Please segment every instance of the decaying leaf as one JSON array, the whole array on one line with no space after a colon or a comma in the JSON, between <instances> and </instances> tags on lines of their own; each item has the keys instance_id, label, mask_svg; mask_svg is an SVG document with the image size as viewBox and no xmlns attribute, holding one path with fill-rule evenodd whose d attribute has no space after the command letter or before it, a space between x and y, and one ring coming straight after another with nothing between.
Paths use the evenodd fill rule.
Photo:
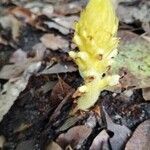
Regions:
<instances>
[{"instance_id":1,"label":"decaying leaf","mask_svg":"<svg viewBox=\"0 0 150 150\"><path fill-rule=\"evenodd\" d=\"M54 8L55 13L58 14L63 15L67 15L79 13L82 9L81 4L81 2L75 1L76 2L71 2L66 4L56 5Z\"/></svg>"},{"instance_id":2,"label":"decaying leaf","mask_svg":"<svg viewBox=\"0 0 150 150\"><path fill-rule=\"evenodd\" d=\"M27 61L27 53L22 50L23 49L19 49L15 51L12 55L9 60L10 63L22 63Z\"/></svg>"},{"instance_id":3,"label":"decaying leaf","mask_svg":"<svg viewBox=\"0 0 150 150\"><path fill-rule=\"evenodd\" d=\"M79 148L82 144L88 137L91 134L92 130L92 129L87 127L83 125L81 126L76 126L70 129L65 133L59 135L56 141L57 141L58 144L64 148L68 145L71 145L72 148L77 148L77 147Z\"/></svg>"},{"instance_id":4,"label":"decaying leaf","mask_svg":"<svg viewBox=\"0 0 150 150\"><path fill-rule=\"evenodd\" d=\"M121 87L122 88L128 88L126 89L134 88L138 89L139 88L146 88L150 87L149 82L150 84L150 43L139 36L135 34L129 33L131 32L121 31L120 34L122 38L120 43L119 52L119 53L115 59L115 63L113 64L111 69L110 72L119 74L122 78L120 79Z\"/></svg>"},{"instance_id":5,"label":"decaying leaf","mask_svg":"<svg viewBox=\"0 0 150 150\"><path fill-rule=\"evenodd\" d=\"M55 29L59 31L61 33L65 35L69 34L70 33L69 29L62 26L57 23L50 21L45 21L44 24L45 24L51 29Z\"/></svg>"},{"instance_id":6,"label":"decaying leaf","mask_svg":"<svg viewBox=\"0 0 150 150\"><path fill-rule=\"evenodd\" d=\"M79 121L80 117L74 116L69 118L65 121L65 122L58 130L58 131L62 131L61 132L66 130L73 126L73 124L74 126L76 122Z\"/></svg>"},{"instance_id":7,"label":"decaying leaf","mask_svg":"<svg viewBox=\"0 0 150 150\"><path fill-rule=\"evenodd\" d=\"M22 74L31 64L42 60L45 52L46 48L42 43L39 43L34 46L33 45L33 50L29 52L35 55L31 57L28 57L27 59L27 53L26 53L20 49L16 50L12 55L13 56L11 56L9 61L15 64L10 64L3 66L1 70L0 71L0 79L6 79L6 80L11 78L15 78L21 76Z\"/></svg>"},{"instance_id":8,"label":"decaying leaf","mask_svg":"<svg viewBox=\"0 0 150 150\"><path fill-rule=\"evenodd\" d=\"M110 137L106 131L107 130L102 130L95 138L92 143L92 145L91 145L89 150L101 150L106 149L104 150L109 150L109 139Z\"/></svg>"},{"instance_id":9,"label":"decaying leaf","mask_svg":"<svg viewBox=\"0 0 150 150\"><path fill-rule=\"evenodd\" d=\"M14 65L6 65L1 69L0 74L0 79L4 79L9 80L7 79L15 78L21 75L23 72L29 65L28 63L26 64L27 63L23 64L19 65L21 64L16 65L18 64Z\"/></svg>"},{"instance_id":10,"label":"decaying leaf","mask_svg":"<svg viewBox=\"0 0 150 150\"><path fill-rule=\"evenodd\" d=\"M0 93L0 121L2 120L4 115L8 112L11 107L12 106L19 95L26 87L28 83L28 81L30 77L33 73L37 72L41 66L41 62L37 62L39 63L34 63L28 67L28 68L20 78L16 79L16 81L12 81L10 80L5 84L3 89Z\"/></svg>"},{"instance_id":11,"label":"decaying leaf","mask_svg":"<svg viewBox=\"0 0 150 150\"><path fill-rule=\"evenodd\" d=\"M60 36L56 36L53 34L45 34L42 38L41 36L41 40L42 42L46 47L51 49L52 50L56 50L61 49L65 51L66 53L68 51L69 43L64 39Z\"/></svg>"},{"instance_id":12,"label":"decaying leaf","mask_svg":"<svg viewBox=\"0 0 150 150\"><path fill-rule=\"evenodd\" d=\"M43 74L56 74L59 73L57 74L62 73L73 72L77 71L77 68L75 67L71 64L66 64L58 63L56 64L51 67L45 69L40 73Z\"/></svg>"},{"instance_id":13,"label":"decaying leaf","mask_svg":"<svg viewBox=\"0 0 150 150\"><path fill-rule=\"evenodd\" d=\"M62 150L62 149L56 142L52 141L48 144L48 145L46 149L47 150Z\"/></svg>"},{"instance_id":14,"label":"decaying leaf","mask_svg":"<svg viewBox=\"0 0 150 150\"><path fill-rule=\"evenodd\" d=\"M65 16L63 17L58 17L53 19L55 22L64 27L70 29L74 29L74 22L78 21L79 17L75 16L66 16L68 17Z\"/></svg>"},{"instance_id":15,"label":"decaying leaf","mask_svg":"<svg viewBox=\"0 0 150 150\"><path fill-rule=\"evenodd\" d=\"M105 110L104 109L107 125L107 129L111 131L111 133L112 131L114 135L110 138L110 143L113 150L119 150L123 148L127 140L130 136L131 132L127 127L123 125L119 125L114 123L113 122Z\"/></svg>"},{"instance_id":16,"label":"decaying leaf","mask_svg":"<svg viewBox=\"0 0 150 150\"><path fill-rule=\"evenodd\" d=\"M137 127L132 136L129 140L126 145L125 150L135 150L133 149L140 150L149 150L150 146L150 120L146 120Z\"/></svg>"},{"instance_id":17,"label":"decaying leaf","mask_svg":"<svg viewBox=\"0 0 150 150\"><path fill-rule=\"evenodd\" d=\"M51 97L50 95L51 103L53 104L50 104L54 107L58 106L59 104L66 96L72 89L72 87L70 86L61 79L59 79L59 80L55 86L54 85L53 89L51 93Z\"/></svg>"},{"instance_id":18,"label":"decaying leaf","mask_svg":"<svg viewBox=\"0 0 150 150\"><path fill-rule=\"evenodd\" d=\"M143 90L142 88L142 93L144 98L146 101L150 101L150 88L144 88Z\"/></svg>"}]
</instances>

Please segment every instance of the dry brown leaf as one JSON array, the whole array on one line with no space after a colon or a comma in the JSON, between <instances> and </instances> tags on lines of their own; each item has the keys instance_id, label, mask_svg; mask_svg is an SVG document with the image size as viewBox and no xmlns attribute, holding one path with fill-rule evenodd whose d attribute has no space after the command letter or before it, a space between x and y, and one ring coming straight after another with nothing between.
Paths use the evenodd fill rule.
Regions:
<instances>
[{"instance_id":1,"label":"dry brown leaf","mask_svg":"<svg viewBox=\"0 0 150 150\"><path fill-rule=\"evenodd\" d=\"M149 150L150 146L150 120L146 120L137 127L132 136L129 140L126 145L125 150Z\"/></svg>"},{"instance_id":2,"label":"dry brown leaf","mask_svg":"<svg viewBox=\"0 0 150 150\"><path fill-rule=\"evenodd\" d=\"M59 79L59 80L55 86L54 87L51 93L50 100L51 98L51 103L53 104L50 104L54 107L57 107L60 103L72 89L72 87L70 86L61 79Z\"/></svg>"},{"instance_id":3,"label":"dry brown leaf","mask_svg":"<svg viewBox=\"0 0 150 150\"><path fill-rule=\"evenodd\" d=\"M64 39L60 36L56 36L53 34L46 34L42 36L40 40L41 40L41 41L46 47L51 49L54 50L63 49L66 53L68 51L69 43Z\"/></svg>"},{"instance_id":4,"label":"dry brown leaf","mask_svg":"<svg viewBox=\"0 0 150 150\"><path fill-rule=\"evenodd\" d=\"M80 148L84 141L88 138L92 131L92 129L87 127L83 125L79 126L76 126L68 130L66 133L60 134L56 141L57 141L58 144L64 148L68 145L71 145L72 148Z\"/></svg>"},{"instance_id":5,"label":"dry brown leaf","mask_svg":"<svg viewBox=\"0 0 150 150\"><path fill-rule=\"evenodd\" d=\"M32 25L34 24L35 19L37 16L30 11L30 10L23 7L18 6L16 7L15 7L9 10L9 13L13 15L17 18L22 20L26 23L28 23Z\"/></svg>"}]
</instances>

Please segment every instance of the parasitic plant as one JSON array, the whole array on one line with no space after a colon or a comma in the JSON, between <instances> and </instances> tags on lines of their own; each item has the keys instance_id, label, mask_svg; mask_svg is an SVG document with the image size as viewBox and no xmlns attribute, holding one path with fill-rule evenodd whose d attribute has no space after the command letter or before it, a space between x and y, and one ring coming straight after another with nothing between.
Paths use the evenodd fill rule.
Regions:
<instances>
[{"instance_id":1,"label":"parasitic plant","mask_svg":"<svg viewBox=\"0 0 150 150\"><path fill-rule=\"evenodd\" d=\"M74 96L78 96L77 101L77 109L86 110L95 104L98 99L100 92L110 86L116 85L119 81L119 75L113 75L111 76L107 75L107 71L110 69L112 62L113 64L113 59L117 53L117 48L119 39L116 36L118 28L118 20L115 13L111 0L90 0L86 8L81 14L80 19L75 25L75 31L73 40L80 50L77 52L72 51L68 53L70 56L78 66L80 74L84 80L84 85L78 88Z\"/></svg>"}]
</instances>

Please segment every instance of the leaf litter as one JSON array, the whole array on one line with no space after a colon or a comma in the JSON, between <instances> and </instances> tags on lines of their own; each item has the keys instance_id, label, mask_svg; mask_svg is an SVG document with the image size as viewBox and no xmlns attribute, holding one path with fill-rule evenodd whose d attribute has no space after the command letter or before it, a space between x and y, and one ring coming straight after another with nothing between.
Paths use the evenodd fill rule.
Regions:
<instances>
[{"instance_id":1,"label":"leaf litter","mask_svg":"<svg viewBox=\"0 0 150 150\"><path fill-rule=\"evenodd\" d=\"M110 73L115 72L119 73L121 77L119 86L109 90L114 92L103 91L97 104L90 112L81 112L75 116L71 116L70 111L74 106L72 96L75 90L82 82L78 72L78 68L72 63L67 53L71 50L77 47L71 43L74 26L74 21L78 20L80 12L85 5L87 1L75 1L61 0L54 1L44 0L42 3L38 1L19 1L13 0L11 4L8 0L4 0L0 6L0 36L0 59L1 63L0 78L1 91L0 102L0 117L1 121L0 128L0 133L6 140L2 143L2 148L11 149L47 149L95 149L120 149L126 145L126 149L129 149L137 143L134 131L137 126L143 125L143 121L147 122L150 117L149 107L150 109L149 101L149 51L149 18L147 9L149 5L147 1L142 2L129 0L130 1L119 0L116 6L120 20L120 41L119 54L116 59L117 63L111 68ZM148 139L146 132L138 133L140 138L144 136L141 141L146 142ZM102 106L104 107L107 113L102 113ZM128 7L129 15L125 15L126 11ZM137 19L141 23L137 24ZM131 139L128 138L131 134Z\"/></svg>"}]
</instances>

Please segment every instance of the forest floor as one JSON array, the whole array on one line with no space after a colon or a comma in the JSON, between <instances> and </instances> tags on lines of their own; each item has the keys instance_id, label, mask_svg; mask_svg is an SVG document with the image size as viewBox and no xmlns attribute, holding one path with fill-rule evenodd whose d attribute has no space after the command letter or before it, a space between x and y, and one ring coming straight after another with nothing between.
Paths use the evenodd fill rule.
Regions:
<instances>
[{"instance_id":1,"label":"forest floor","mask_svg":"<svg viewBox=\"0 0 150 150\"><path fill-rule=\"evenodd\" d=\"M81 11L86 6L87 0L43 0L42 2L39 0L1 0L0 5L0 149L13 150L70 150L74 149L89 150L120 150L124 149L129 150L150 150L150 56L150 2L147 0L127 0L129 1L120 0L116 3L114 2L120 21L118 35L120 38L118 62L120 62L116 72L122 77L120 81L122 86L114 90L106 90L101 93L98 101L88 112L80 112L75 115L70 114L74 104L72 96L75 91L83 82L77 67L68 55L68 51L78 49L72 41L74 30L74 22L78 20Z\"/></svg>"}]
</instances>

